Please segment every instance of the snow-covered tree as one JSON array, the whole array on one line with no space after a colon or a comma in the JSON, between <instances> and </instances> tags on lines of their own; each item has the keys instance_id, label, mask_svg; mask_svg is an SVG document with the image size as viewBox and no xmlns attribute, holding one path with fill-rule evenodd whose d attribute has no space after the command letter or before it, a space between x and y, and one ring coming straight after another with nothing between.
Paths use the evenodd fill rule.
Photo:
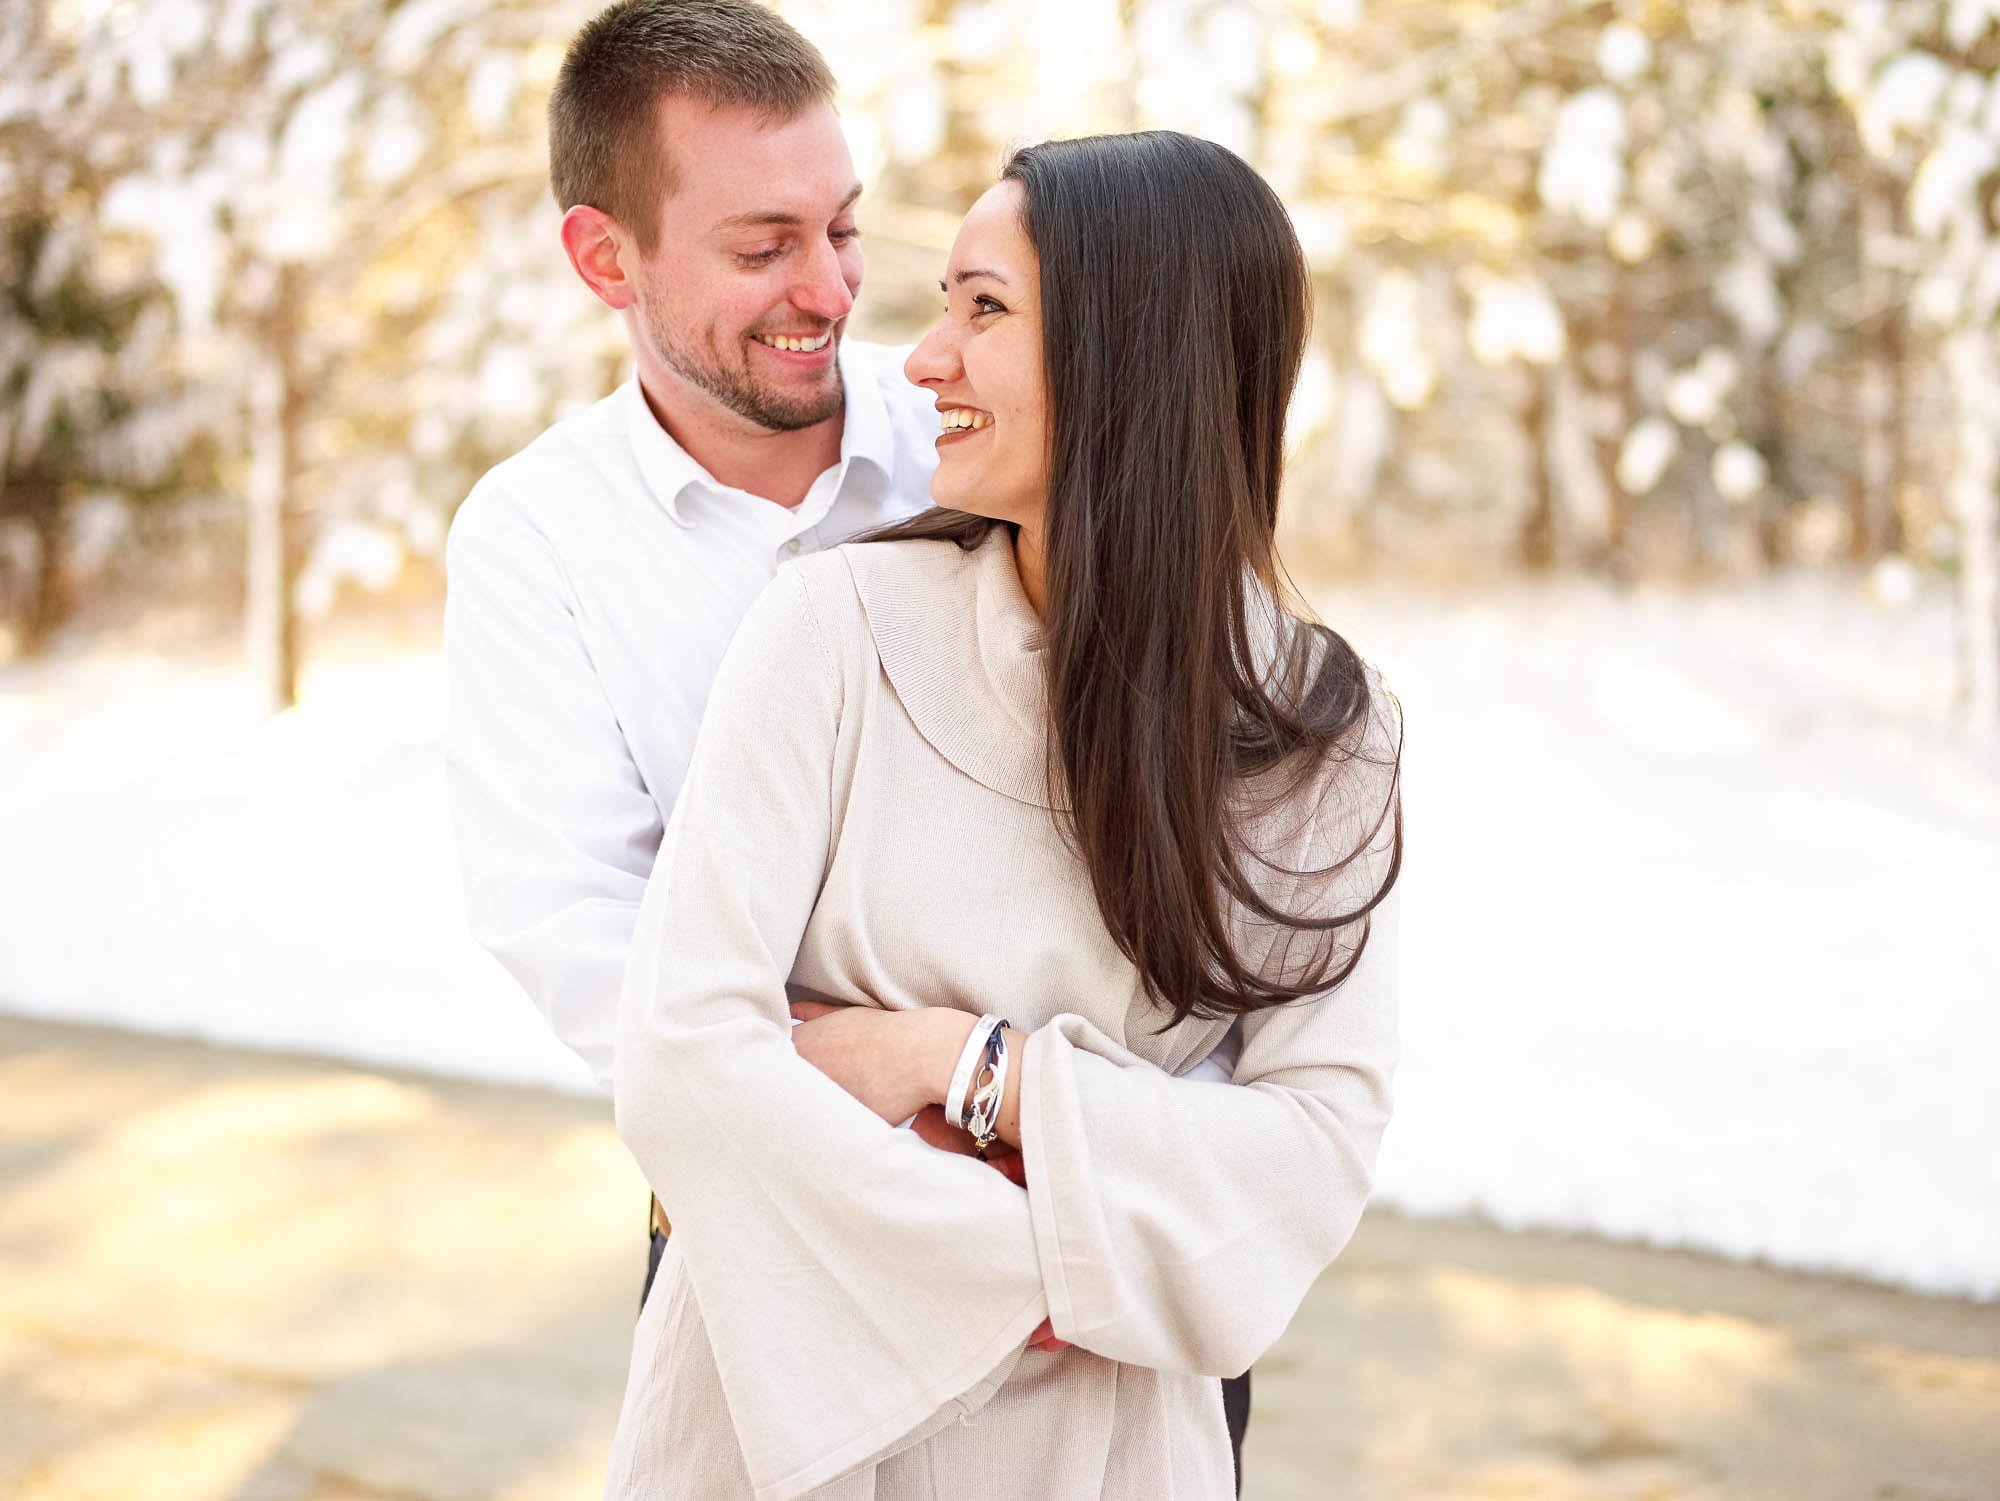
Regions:
<instances>
[{"instance_id":1,"label":"snow-covered tree","mask_svg":"<svg viewBox=\"0 0 2000 1501\"><path fill-rule=\"evenodd\" d=\"M1963 702L1972 721L1990 732L2000 727L2000 4L1992 0L1866 0L1832 8L1840 24L1829 51L1834 81L1854 110L1864 144L1902 191L1908 236L1896 237L1878 220L1866 250L1872 261L1906 265L1914 277L1911 300L1915 316L1938 344L1951 403L1948 492L1960 587L1961 677Z\"/></svg>"},{"instance_id":2,"label":"snow-covered tree","mask_svg":"<svg viewBox=\"0 0 2000 1501\"><path fill-rule=\"evenodd\" d=\"M38 651L67 613L70 593L64 567L70 515L78 499L100 489L146 499L193 475L192 453L205 430L206 404L182 381L171 357L172 311L146 259L102 235L96 218L106 160L92 140L110 112L54 108L68 101L50 83L69 60L28 12L0 23L0 58L6 65L0 92L0 524L24 528L32 543L18 620L25 649Z\"/></svg>"},{"instance_id":3,"label":"snow-covered tree","mask_svg":"<svg viewBox=\"0 0 2000 1501\"><path fill-rule=\"evenodd\" d=\"M96 208L105 227L144 240L175 304L174 355L194 379L231 398L217 422L224 483L244 498L250 647L271 700L282 706L296 693L296 605L328 594L357 527L398 553L436 554L450 510L482 468L570 403L600 394L613 330L594 318L560 261L544 177L541 104L566 35L589 9L451 0L358 0L309 5L290 0L177 0L151 8L67 7L44 15L43 33L56 33L42 93L58 103L120 101L116 120L90 143L103 190Z\"/></svg>"},{"instance_id":4,"label":"snow-covered tree","mask_svg":"<svg viewBox=\"0 0 2000 1501\"><path fill-rule=\"evenodd\" d=\"M1547 567L1744 569L1846 553L1866 565L1897 549L1960 568L1969 702L2000 723L2000 542L1995 542L1995 159L2000 159L1999 0L1163 0L777 1L833 64L866 197L871 276L856 330L902 338L932 316L936 272L962 209L1018 141L1162 125L1219 139L1252 159L1291 206L1316 278L1319 317L1294 413L1289 531L1341 553L1450 543ZM130 358L214 398L199 414L249 522L253 615L274 698L286 696L289 606L324 607L346 578L378 579L435 553L449 512L481 468L623 372L623 340L563 264L542 168L543 105L565 42L596 0L159 0L150 6L45 2L0 16L0 132L60 121L76 184L27 215L92 243L79 262L113 296L128 270L171 290L172 317L146 324ZM25 149L0 133L0 185L18 201ZM172 382L143 380L141 407Z\"/></svg>"}]
</instances>

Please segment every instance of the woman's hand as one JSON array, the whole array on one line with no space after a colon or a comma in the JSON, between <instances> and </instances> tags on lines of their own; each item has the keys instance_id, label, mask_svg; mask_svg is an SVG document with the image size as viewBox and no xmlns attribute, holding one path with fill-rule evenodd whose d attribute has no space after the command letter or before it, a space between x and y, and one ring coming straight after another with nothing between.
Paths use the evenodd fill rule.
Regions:
<instances>
[{"instance_id":1,"label":"woman's hand","mask_svg":"<svg viewBox=\"0 0 2000 1501\"><path fill-rule=\"evenodd\" d=\"M920 1138L937 1149L961 1155L976 1155L976 1141L969 1132L948 1124L942 1106L931 1104L917 1112L911 1128ZM988 1151L985 1161L1019 1187L1026 1188L1025 1160L1019 1150L997 1142Z\"/></svg>"}]
</instances>

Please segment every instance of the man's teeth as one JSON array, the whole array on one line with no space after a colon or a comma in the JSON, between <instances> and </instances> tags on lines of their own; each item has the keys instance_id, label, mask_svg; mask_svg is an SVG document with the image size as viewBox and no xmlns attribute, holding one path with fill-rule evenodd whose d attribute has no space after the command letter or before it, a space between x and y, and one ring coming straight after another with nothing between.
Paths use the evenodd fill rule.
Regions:
<instances>
[{"instance_id":1,"label":"man's teeth","mask_svg":"<svg viewBox=\"0 0 2000 1501\"><path fill-rule=\"evenodd\" d=\"M815 338L801 338L778 335L762 335L756 336L760 341L771 347L790 352L813 352L824 348L831 337L831 328Z\"/></svg>"},{"instance_id":2,"label":"man's teeth","mask_svg":"<svg viewBox=\"0 0 2000 1501\"><path fill-rule=\"evenodd\" d=\"M942 410L939 415L942 430L947 431L967 429L974 430L981 429L991 425L993 419L985 412L963 408Z\"/></svg>"}]
</instances>

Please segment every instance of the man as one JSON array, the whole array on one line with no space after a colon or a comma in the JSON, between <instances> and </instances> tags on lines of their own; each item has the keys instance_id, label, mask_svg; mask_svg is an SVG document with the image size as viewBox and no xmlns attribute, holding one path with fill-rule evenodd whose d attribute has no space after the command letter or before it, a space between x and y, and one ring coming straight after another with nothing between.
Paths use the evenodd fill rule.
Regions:
<instances>
[{"instance_id":1,"label":"man","mask_svg":"<svg viewBox=\"0 0 2000 1501\"><path fill-rule=\"evenodd\" d=\"M447 758L472 931L525 988L559 1036L609 1089L620 985L642 893L685 771L712 677L739 620L782 562L925 507L939 427L928 395L902 378L902 354L843 337L863 271L853 211L860 190L833 106L835 83L818 51L783 20L747 0L621 0L590 22L572 42L550 103L550 172L569 261L590 290L625 322L637 377L585 412L559 423L480 480L451 527L445 644L452 699ZM1239 1449L1248 1380L1225 1384L1232 1439ZM648 1286L665 1240L656 1205Z\"/></svg>"},{"instance_id":2,"label":"man","mask_svg":"<svg viewBox=\"0 0 2000 1501\"><path fill-rule=\"evenodd\" d=\"M453 694L448 763L472 926L608 1090L618 992L640 897L683 775L712 676L739 619L782 561L924 506L938 423L925 398L902 379L899 354L842 337L862 273L854 222L855 174L831 104L834 84L817 52L777 17L739 0L614 5L575 38L550 104L550 168L567 256L587 287L625 322L638 375L583 414L561 422L482 479L456 516L449 541L446 650Z\"/></svg>"}]
</instances>

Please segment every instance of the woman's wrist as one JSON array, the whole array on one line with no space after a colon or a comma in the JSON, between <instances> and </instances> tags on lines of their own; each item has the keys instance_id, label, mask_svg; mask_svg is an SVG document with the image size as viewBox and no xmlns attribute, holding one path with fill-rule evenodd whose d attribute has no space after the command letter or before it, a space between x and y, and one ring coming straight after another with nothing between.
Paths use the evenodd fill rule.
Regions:
<instances>
[{"instance_id":1,"label":"woman's wrist","mask_svg":"<svg viewBox=\"0 0 2000 1501\"><path fill-rule=\"evenodd\" d=\"M947 1099L956 1065L979 1019L977 1015L951 1007L929 1007L912 1014L926 1018L926 1039L923 1045L912 1050L912 1060L918 1069L917 1089L924 1103L949 1107Z\"/></svg>"},{"instance_id":2,"label":"woman's wrist","mask_svg":"<svg viewBox=\"0 0 2000 1501\"><path fill-rule=\"evenodd\" d=\"M943 1106L949 1118L951 1106L947 1098L958 1063L980 1019L976 1014L951 1007L931 1007L903 1014L922 1019L926 1031L920 1044L909 1051L918 1071L914 1087L924 1104ZM1021 1082L1025 1072L1028 1034L1009 1025L1004 1031L1010 1062L997 1124L1000 1140L1010 1146L1020 1146L1019 1105Z\"/></svg>"}]
</instances>

